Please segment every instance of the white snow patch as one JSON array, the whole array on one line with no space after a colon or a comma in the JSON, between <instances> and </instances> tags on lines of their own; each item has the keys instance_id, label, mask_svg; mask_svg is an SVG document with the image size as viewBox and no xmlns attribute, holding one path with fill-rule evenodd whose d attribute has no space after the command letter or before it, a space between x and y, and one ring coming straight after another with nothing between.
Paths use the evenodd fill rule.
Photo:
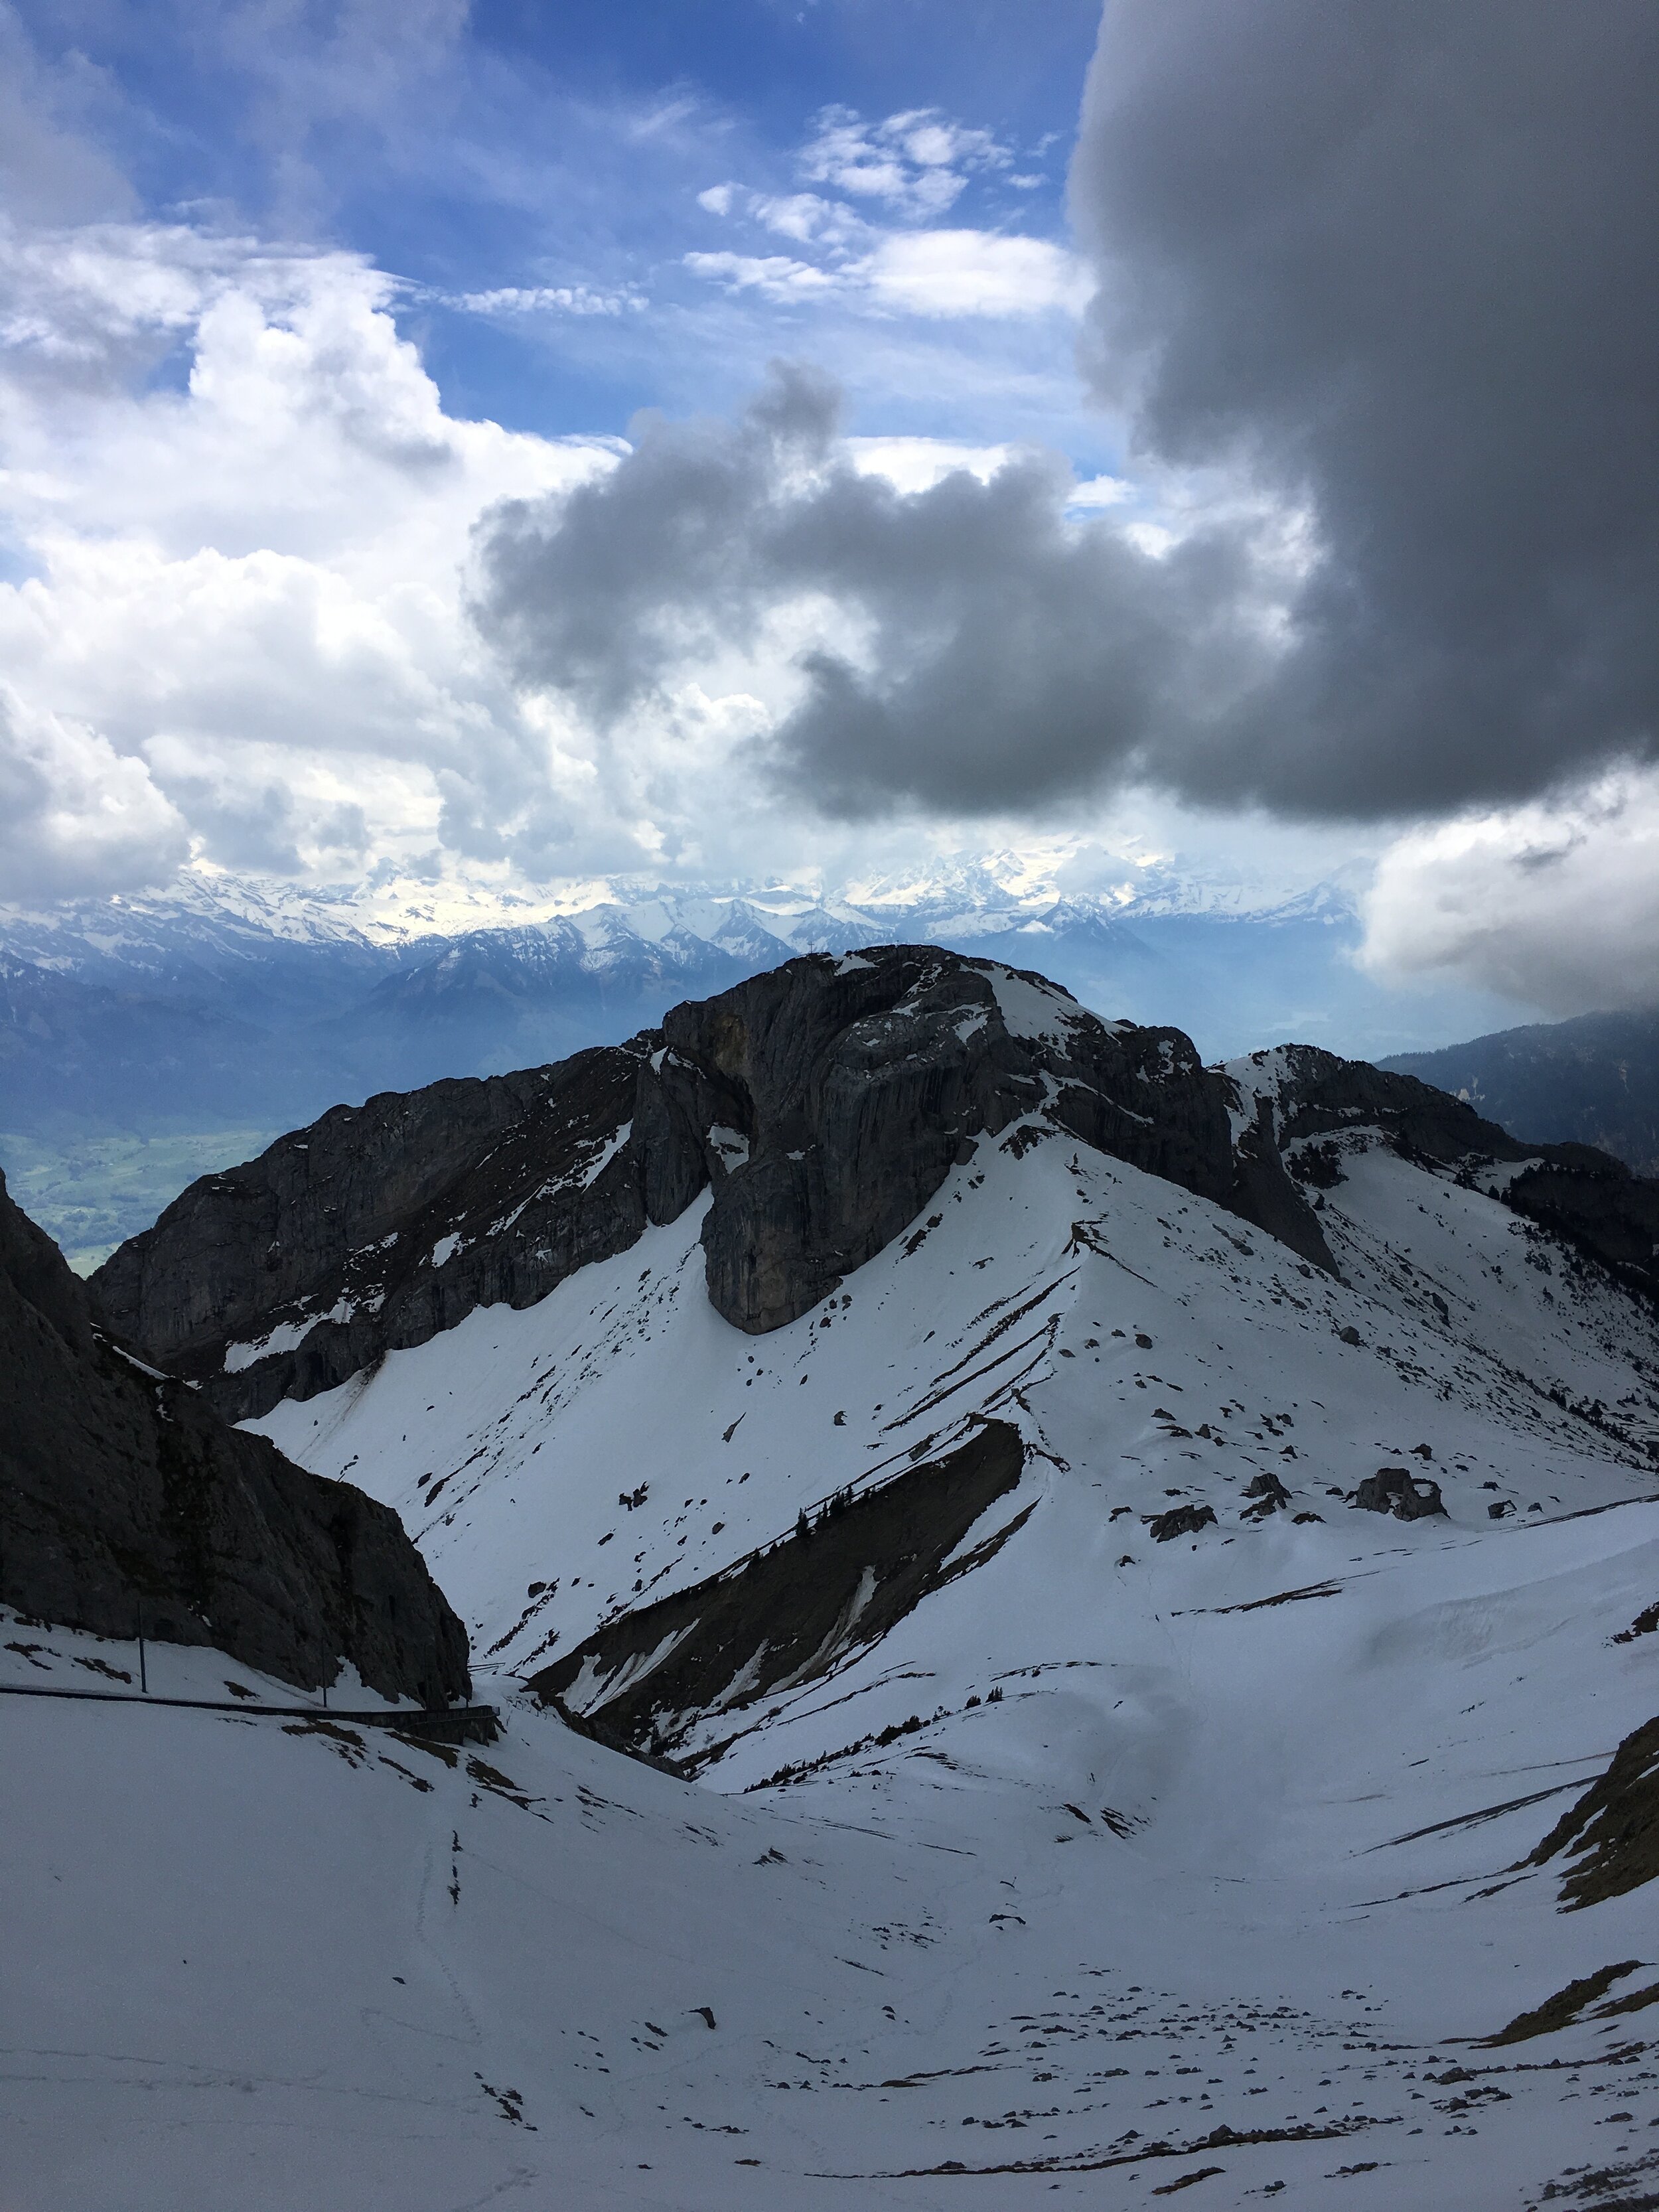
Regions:
<instances>
[{"instance_id":1,"label":"white snow patch","mask_svg":"<svg viewBox=\"0 0 1659 2212\"><path fill-rule=\"evenodd\" d=\"M629 1140L632 1125L631 1121L623 1123L604 1141L593 1158L580 1169L574 1179L577 1188L589 1188Z\"/></svg>"},{"instance_id":2,"label":"white snow patch","mask_svg":"<svg viewBox=\"0 0 1659 2212\"><path fill-rule=\"evenodd\" d=\"M988 964L985 971L993 988L1006 1027L1011 1035L1030 1041L1044 1042L1065 1049L1069 1042L1068 1031L1083 1016L1083 1010L1055 988L1030 981L997 964Z\"/></svg>"},{"instance_id":3,"label":"white snow patch","mask_svg":"<svg viewBox=\"0 0 1659 2212\"><path fill-rule=\"evenodd\" d=\"M279 1324L260 1340L228 1346L224 1355L223 1372L241 1372L262 1359L294 1351L316 1327L324 1322L349 1322L358 1309L356 1301L343 1294L327 1312ZM367 1310L378 1311L384 1297L381 1293L365 1304Z\"/></svg>"}]
</instances>

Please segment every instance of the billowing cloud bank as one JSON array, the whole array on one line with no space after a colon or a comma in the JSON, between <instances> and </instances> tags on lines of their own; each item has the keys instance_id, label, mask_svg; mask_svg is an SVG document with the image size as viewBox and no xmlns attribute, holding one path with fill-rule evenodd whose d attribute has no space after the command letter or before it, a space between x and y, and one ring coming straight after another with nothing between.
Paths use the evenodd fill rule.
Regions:
<instances>
[{"instance_id":1,"label":"billowing cloud bank","mask_svg":"<svg viewBox=\"0 0 1659 2212\"><path fill-rule=\"evenodd\" d=\"M1 863L7 896L122 887L164 878L191 847L228 866L353 872L388 852L520 850L532 865L563 834L559 780L584 780L525 714L463 616L459 577L472 521L507 492L546 491L611 465L614 447L522 436L447 416L414 349L397 335L386 279L346 254L282 254L178 228L107 224L64 233L1 234L9 543L0 583L0 650L10 690L0 706Z\"/></svg>"},{"instance_id":2,"label":"billowing cloud bank","mask_svg":"<svg viewBox=\"0 0 1659 2212\"><path fill-rule=\"evenodd\" d=\"M838 435L836 392L811 370L784 366L736 423L643 424L635 451L608 474L571 494L507 506L481 526L478 622L523 684L557 691L587 720L613 727L687 677L733 658L776 710L753 758L779 784L836 812L868 815L902 800L947 814L1020 810L1137 775L1149 760L1182 781L1208 781L1217 764L1198 758L1231 696L1270 653L1261 562L1241 526L1200 531L1154 554L1124 531L1066 520L1071 472L1049 455L1013 453L992 472L959 467L915 489L901 490Z\"/></svg>"},{"instance_id":3,"label":"billowing cloud bank","mask_svg":"<svg viewBox=\"0 0 1659 2212\"><path fill-rule=\"evenodd\" d=\"M1380 974L1452 969L1486 988L1565 1017L1594 1009L1659 1007L1659 779L1613 775L1573 796L1455 820L1403 836L1385 854L1366 904L1367 963Z\"/></svg>"}]
</instances>

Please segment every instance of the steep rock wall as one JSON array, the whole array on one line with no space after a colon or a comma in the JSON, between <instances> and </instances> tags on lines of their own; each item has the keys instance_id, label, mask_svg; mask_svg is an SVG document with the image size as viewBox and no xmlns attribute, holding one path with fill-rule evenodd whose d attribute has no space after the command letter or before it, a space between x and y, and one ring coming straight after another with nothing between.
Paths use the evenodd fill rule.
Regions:
<instances>
[{"instance_id":1,"label":"steep rock wall","mask_svg":"<svg viewBox=\"0 0 1659 2212\"><path fill-rule=\"evenodd\" d=\"M346 1659L372 1690L436 1705L469 1693L466 1636L394 1514L346 1484L322 1480L295 1467L266 1441L228 1429L196 1391L127 1353L94 1324L85 1291L49 1239L13 1204L0 1177L0 1601L32 1617L125 1639L143 1626L156 1640L214 1646L254 1668L308 1689L331 1680Z\"/></svg>"}]
</instances>

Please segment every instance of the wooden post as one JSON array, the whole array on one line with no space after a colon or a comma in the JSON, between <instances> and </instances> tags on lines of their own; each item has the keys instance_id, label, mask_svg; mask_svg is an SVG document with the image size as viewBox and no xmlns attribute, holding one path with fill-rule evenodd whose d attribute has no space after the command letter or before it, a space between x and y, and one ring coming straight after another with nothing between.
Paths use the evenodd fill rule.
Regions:
<instances>
[{"instance_id":1,"label":"wooden post","mask_svg":"<svg viewBox=\"0 0 1659 2212\"><path fill-rule=\"evenodd\" d=\"M143 1626L142 1598L137 1602L137 1640L142 1694L148 1695L147 1667Z\"/></svg>"}]
</instances>

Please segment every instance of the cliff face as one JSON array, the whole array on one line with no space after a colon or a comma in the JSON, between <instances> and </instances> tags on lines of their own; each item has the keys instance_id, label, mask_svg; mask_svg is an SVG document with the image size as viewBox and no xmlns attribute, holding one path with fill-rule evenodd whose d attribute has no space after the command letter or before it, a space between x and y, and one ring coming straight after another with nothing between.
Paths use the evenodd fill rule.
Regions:
<instances>
[{"instance_id":1,"label":"cliff face","mask_svg":"<svg viewBox=\"0 0 1659 2212\"><path fill-rule=\"evenodd\" d=\"M1218 1203L1325 1273L1335 1272L1316 1208L1319 1150L1346 1131L1372 1127L1454 1173L1498 1177L1508 1202L1650 1292L1658 1287L1659 1188L1585 1146L1527 1146L1430 1085L1308 1047L1286 1046L1213 1071L1180 1031L1103 1021L1040 976L921 945L798 958L715 997L672 1009L660 1030L538 1070L380 1097L282 1139L258 1160L200 1181L92 1278L94 1300L113 1332L191 1381L230 1419L258 1417L285 1398L308 1398L454 1326L479 1305L534 1305L579 1267L613 1256L710 1191L703 1235L708 1298L724 1318L750 1334L770 1332L803 1314L921 1216L952 1165L1004 1132L1066 1136Z\"/></svg>"},{"instance_id":2,"label":"cliff face","mask_svg":"<svg viewBox=\"0 0 1659 2212\"><path fill-rule=\"evenodd\" d=\"M257 1417L284 1398L313 1396L490 1304L532 1305L577 1267L629 1249L648 1224L670 1222L712 1185L705 1239L709 1297L725 1318L750 1334L787 1324L917 1218L956 1159L1023 1120L1121 1158L1224 1205L1328 1270L1318 1222L1268 1144L1233 1146L1227 1079L1205 1069L1180 1031L1103 1022L1043 979L927 946L799 958L712 999L673 1008L662 1030L542 1069L376 1097L360 1109L338 1109L246 1164L200 1181L97 1272L91 1289L112 1329L193 1381L229 1419Z\"/></svg>"},{"instance_id":3,"label":"cliff face","mask_svg":"<svg viewBox=\"0 0 1659 2212\"><path fill-rule=\"evenodd\" d=\"M145 1632L159 1640L212 1645L252 1667L309 1690L333 1679L343 1658L374 1691L435 1704L469 1694L466 1636L394 1515L349 1486L306 1474L264 1440L230 1430L197 1392L125 1351L94 1323L86 1293L49 1239L13 1204L0 1177L0 1601L29 1616L121 1638L133 1636L142 1604Z\"/></svg>"},{"instance_id":4,"label":"cliff face","mask_svg":"<svg viewBox=\"0 0 1659 2212\"><path fill-rule=\"evenodd\" d=\"M709 1001L675 1008L666 1018L659 1081L683 1127L706 1130L711 1114L723 1114L733 1135L704 1229L709 1298L727 1321L757 1334L792 1322L917 1218L949 1171L981 1136L995 1136L1025 1117L1267 1224L1255 1209L1259 1193L1234 1160L1224 1082L1204 1069L1182 1032L1100 1020L1042 977L921 947L897 947L842 958L797 960ZM1302 1233L1295 1249L1329 1267L1317 1225L1273 1158L1281 1220Z\"/></svg>"},{"instance_id":5,"label":"cliff face","mask_svg":"<svg viewBox=\"0 0 1659 2212\"><path fill-rule=\"evenodd\" d=\"M638 1146L628 1141L642 1048L637 1046L587 1051L549 1068L377 1096L360 1109L337 1108L249 1163L191 1184L149 1231L119 1248L91 1279L94 1303L114 1332L196 1382L230 1419L255 1416L286 1395L312 1396L369 1365L387 1350L423 1343L482 1304L532 1305L574 1268L628 1247L646 1224Z\"/></svg>"}]
</instances>

